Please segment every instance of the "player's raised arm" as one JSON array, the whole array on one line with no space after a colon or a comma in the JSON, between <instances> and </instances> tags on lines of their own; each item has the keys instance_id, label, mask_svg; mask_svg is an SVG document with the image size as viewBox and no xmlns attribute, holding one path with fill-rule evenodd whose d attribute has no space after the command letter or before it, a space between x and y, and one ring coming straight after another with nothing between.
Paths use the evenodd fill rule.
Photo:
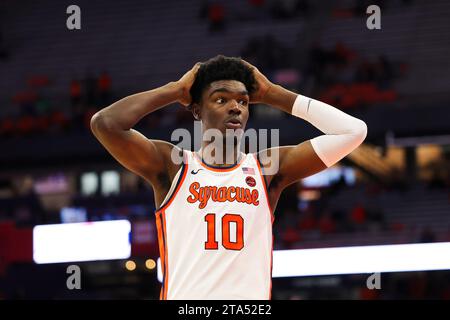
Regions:
<instances>
[{"instance_id":1,"label":"player's raised arm","mask_svg":"<svg viewBox=\"0 0 450 320\"><path fill-rule=\"evenodd\" d=\"M194 80L199 64L194 65L180 80L169 83L161 87L148 91L135 94L124 98L97 112L91 119L91 129L94 135L115 159L128 169L143 177L153 184L161 173L168 171L167 166L173 164L169 157L174 145L164 141L148 139L132 127L146 115L174 102L178 102L186 106L190 103L189 90Z\"/></svg>"},{"instance_id":2,"label":"player's raised arm","mask_svg":"<svg viewBox=\"0 0 450 320\"><path fill-rule=\"evenodd\" d=\"M278 188L282 189L292 183L306 177L321 171L335 164L354 150L363 142L367 134L367 126L365 122L325 103L292 92L279 85L272 84L256 67L249 65L254 68L254 73L260 89L254 94L254 100L277 108L309 122L325 134L319 136L295 146L279 147L279 171L272 178Z\"/></svg>"}]
</instances>

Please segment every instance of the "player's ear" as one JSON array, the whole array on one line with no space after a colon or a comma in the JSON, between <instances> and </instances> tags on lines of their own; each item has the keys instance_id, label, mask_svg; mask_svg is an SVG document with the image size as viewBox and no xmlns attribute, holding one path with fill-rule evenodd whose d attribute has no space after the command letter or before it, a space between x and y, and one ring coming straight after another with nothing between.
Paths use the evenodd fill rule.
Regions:
<instances>
[{"instance_id":1,"label":"player's ear","mask_svg":"<svg viewBox=\"0 0 450 320\"><path fill-rule=\"evenodd\" d=\"M193 103L191 106L191 110L193 115L196 120L201 120L200 105L197 103Z\"/></svg>"}]
</instances>

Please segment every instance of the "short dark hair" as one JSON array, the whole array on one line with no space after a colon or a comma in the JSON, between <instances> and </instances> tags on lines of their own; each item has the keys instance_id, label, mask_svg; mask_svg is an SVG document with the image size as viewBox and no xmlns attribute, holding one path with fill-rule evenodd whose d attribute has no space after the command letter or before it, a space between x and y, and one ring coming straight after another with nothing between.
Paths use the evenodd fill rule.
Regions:
<instances>
[{"instance_id":1,"label":"short dark hair","mask_svg":"<svg viewBox=\"0 0 450 320\"><path fill-rule=\"evenodd\" d=\"M227 57L223 55L218 55L202 63L197 72L196 78L190 90L190 94L192 98L191 105L188 107L190 110L193 103L199 103L204 89L212 82L222 80L236 80L242 82L245 86L249 94L249 95L257 90L257 84L253 72L253 70L243 63L241 57Z\"/></svg>"}]
</instances>

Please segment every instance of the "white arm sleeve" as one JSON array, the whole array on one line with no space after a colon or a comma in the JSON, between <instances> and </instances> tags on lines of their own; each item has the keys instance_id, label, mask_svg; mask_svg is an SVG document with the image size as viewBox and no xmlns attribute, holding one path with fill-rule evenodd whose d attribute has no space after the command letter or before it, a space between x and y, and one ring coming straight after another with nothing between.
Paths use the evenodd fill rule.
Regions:
<instances>
[{"instance_id":1,"label":"white arm sleeve","mask_svg":"<svg viewBox=\"0 0 450 320\"><path fill-rule=\"evenodd\" d=\"M318 156L328 167L332 166L354 150L363 142L367 135L367 126L365 122L347 114L340 110L325 103L298 94L292 109L292 115L299 117L309 122L325 134L314 138L310 140L313 147Z\"/></svg>"}]
</instances>

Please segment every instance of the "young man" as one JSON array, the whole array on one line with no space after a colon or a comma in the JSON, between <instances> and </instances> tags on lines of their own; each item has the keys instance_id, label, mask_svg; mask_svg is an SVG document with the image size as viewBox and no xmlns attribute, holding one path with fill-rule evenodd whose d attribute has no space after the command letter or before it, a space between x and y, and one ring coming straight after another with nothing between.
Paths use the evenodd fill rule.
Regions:
<instances>
[{"instance_id":1,"label":"young man","mask_svg":"<svg viewBox=\"0 0 450 320\"><path fill-rule=\"evenodd\" d=\"M157 208L156 217L162 266L164 278L159 299L271 299L272 244L272 230L273 214L281 192L289 185L332 166L360 145L366 136L367 128L364 122L324 103L299 95L271 82L255 67L241 59L218 56L203 63L198 63L180 79L159 88L129 96L96 113L91 120L92 131L99 141L123 166L142 177L152 185ZM254 154L245 154L239 150L239 139L227 139L230 133L245 129L251 103L264 103L310 122L325 134L294 146L277 147ZM178 102L191 110L195 118L201 121L203 134L212 130L223 135L224 144L203 140L201 149L195 152L181 149L168 142L148 139L132 128L145 115L173 102ZM211 146L233 150L225 159L218 157L218 148L211 152L206 151ZM275 161L279 170L264 173ZM183 157L183 163L174 160L175 153Z\"/></svg>"}]
</instances>

